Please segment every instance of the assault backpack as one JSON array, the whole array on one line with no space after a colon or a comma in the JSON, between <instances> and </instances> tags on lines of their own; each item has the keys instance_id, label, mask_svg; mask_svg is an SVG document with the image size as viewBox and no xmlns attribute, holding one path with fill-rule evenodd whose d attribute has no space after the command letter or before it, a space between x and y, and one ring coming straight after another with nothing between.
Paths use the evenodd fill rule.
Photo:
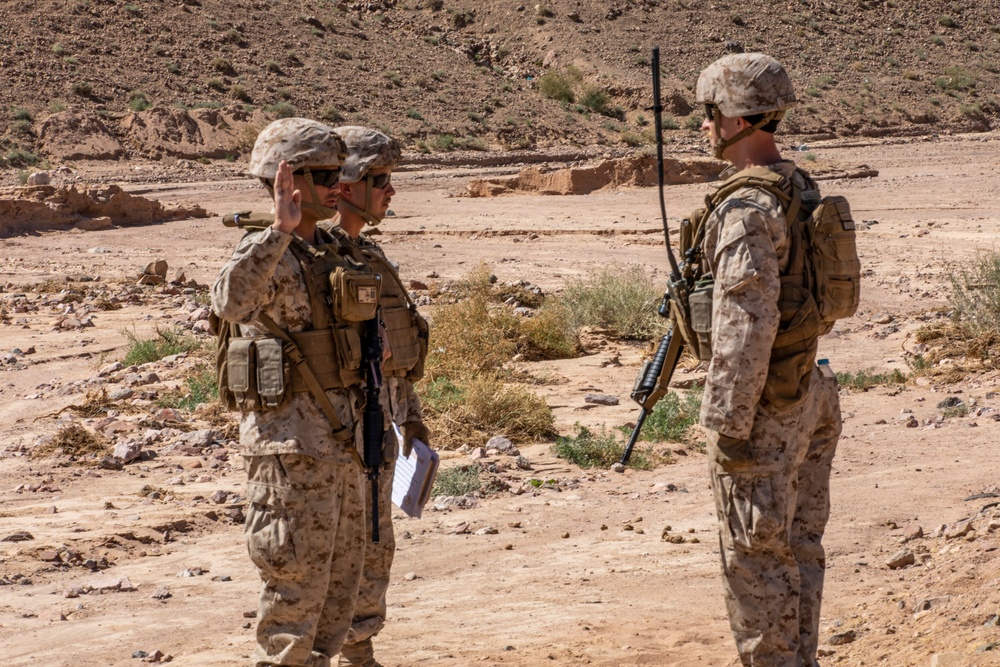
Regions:
<instances>
[{"instance_id":1,"label":"assault backpack","mask_svg":"<svg viewBox=\"0 0 1000 667\"><path fill-rule=\"evenodd\" d=\"M756 167L734 174L714 193L706 197L706 207L696 211L681 224L680 249L684 260L682 282L671 301L672 318L695 356L706 361L712 358L712 307L714 281L702 251L708 216L736 191L747 187L763 189L776 197L785 213L789 242L788 265L780 275L781 289L778 305L780 317L778 331L773 345L764 396L773 404L788 405L801 399L807 390L819 336L829 332L836 321L855 314L860 300L860 262L857 254L855 225L846 199L839 196L822 197L810 178L803 171L790 178L764 167Z\"/></svg>"}]
</instances>

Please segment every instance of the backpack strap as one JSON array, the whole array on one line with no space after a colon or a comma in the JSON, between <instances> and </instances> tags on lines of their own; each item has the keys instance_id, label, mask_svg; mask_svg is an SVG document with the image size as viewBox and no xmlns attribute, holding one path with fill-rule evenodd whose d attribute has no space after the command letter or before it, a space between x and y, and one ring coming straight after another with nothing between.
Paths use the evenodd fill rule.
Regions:
<instances>
[{"instance_id":1,"label":"backpack strap","mask_svg":"<svg viewBox=\"0 0 1000 667\"><path fill-rule=\"evenodd\" d=\"M365 466L356 448L353 444L353 433L342 424L333 406L309 365L308 361L292 338L284 331L266 314L260 313L257 318L267 331L284 342L283 350L303 378L317 402L331 424L331 434L336 441L346 446L356 463L364 470Z\"/></svg>"}]
</instances>

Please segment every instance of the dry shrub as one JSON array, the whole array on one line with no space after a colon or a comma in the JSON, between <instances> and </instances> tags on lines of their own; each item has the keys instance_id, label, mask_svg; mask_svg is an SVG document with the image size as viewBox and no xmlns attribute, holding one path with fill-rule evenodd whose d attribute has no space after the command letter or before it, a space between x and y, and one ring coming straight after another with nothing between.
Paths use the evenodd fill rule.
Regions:
<instances>
[{"instance_id":1,"label":"dry shrub","mask_svg":"<svg viewBox=\"0 0 1000 667\"><path fill-rule=\"evenodd\" d=\"M933 376L950 381L959 381L969 372L986 368L996 368L1000 353L1000 254L996 250L980 254L970 266L950 275L951 293L949 301L953 309L951 322L943 324L939 323L923 326L916 333L916 341L933 346L926 354L915 357L910 363L916 374ZM943 360L951 360L942 365Z\"/></svg>"},{"instance_id":2,"label":"dry shrub","mask_svg":"<svg viewBox=\"0 0 1000 667\"><path fill-rule=\"evenodd\" d=\"M613 264L590 272L586 278L568 283L563 295L563 301L573 315L573 326L579 329L585 326L598 327L607 331L610 335L625 339L648 340L660 335L666 323L657 315L657 307L662 295L642 266Z\"/></svg>"},{"instance_id":3,"label":"dry shrub","mask_svg":"<svg viewBox=\"0 0 1000 667\"><path fill-rule=\"evenodd\" d=\"M508 309L491 307L483 296L476 294L460 302L442 307L435 313L432 321L431 346L427 363L427 372L430 377L444 376L456 378L469 374L502 374L504 365L515 355L516 316Z\"/></svg>"},{"instance_id":4,"label":"dry shrub","mask_svg":"<svg viewBox=\"0 0 1000 667\"><path fill-rule=\"evenodd\" d=\"M221 437L227 440L237 440L239 436L239 425L235 415L231 412L218 400L203 404L194 414L197 419L206 421L213 429L221 434Z\"/></svg>"},{"instance_id":5,"label":"dry shrub","mask_svg":"<svg viewBox=\"0 0 1000 667\"><path fill-rule=\"evenodd\" d=\"M494 435L501 434L516 442L535 441L554 436L554 417L544 400L520 385L507 384L499 378L487 376L469 376L457 382L442 377L429 384L421 394L424 399L424 415L437 447L452 448L465 444L482 445Z\"/></svg>"},{"instance_id":6,"label":"dry shrub","mask_svg":"<svg viewBox=\"0 0 1000 667\"><path fill-rule=\"evenodd\" d=\"M81 403L66 406L54 413L44 415L44 417L55 417L68 410L81 417L88 418L104 417L111 408L123 413L133 412L137 411L129 405L116 402L109 397L106 388L102 387L100 389L88 391Z\"/></svg>"},{"instance_id":7,"label":"dry shrub","mask_svg":"<svg viewBox=\"0 0 1000 667\"><path fill-rule=\"evenodd\" d=\"M579 355L581 351L579 332L573 324L572 312L564 303L549 299L537 312L535 316L524 320L521 325L521 339L519 347L526 358L533 360L573 358Z\"/></svg>"},{"instance_id":8,"label":"dry shrub","mask_svg":"<svg viewBox=\"0 0 1000 667\"><path fill-rule=\"evenodd\" d=\"M105 441L102 437L76 423L69 423L58 430L49 441L35 448L31 454L31 458L41 458L60 453L68 456L79 457L90 455L99 455L108 453Z\"/></svg>"}]
</instances>

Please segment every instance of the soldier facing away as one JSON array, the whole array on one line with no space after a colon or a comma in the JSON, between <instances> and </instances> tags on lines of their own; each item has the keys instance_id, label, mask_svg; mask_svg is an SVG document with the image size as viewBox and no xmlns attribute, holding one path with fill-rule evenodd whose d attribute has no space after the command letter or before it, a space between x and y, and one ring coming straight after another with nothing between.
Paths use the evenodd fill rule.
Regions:
<instances>
[{"instance_id":1,"label":"soldier facing away","mask_svg":"<svg viewBox=\"0 0 1000 667\"><path fill-rule=\"evenodd\" d=\"M817 185L807 174L781 156L772 134L796 98L788 73L777 60L762 54L735 54L716 61L702 72L697 83L697 101L705 105L706 116L702 126L717 156L733 165L720 189L730 193L701 213L704 270L715 278L711 307L711 353L700 420L707 433L711 485L717 510L726 606L742 664L748 667L815 667L825 558L821 541L829 515L829 481L832 460L841 429L838 389L830 367L816 365L817 340L825 330L807 285L804 242L792 221L820 201ZM759 186L768 180L776 189Z\"/></svg>"},{"instance_id":2,"label":"soldier facing away","mask_svg":"<svg viewBox=\"0 0 1000 667\"><path fill-rule=\"evenodd\" d=\"M346 146L331 127L308 119L291 118L275 121L260 133L251 155L250 172L259 177L274 199L274 224L246 233L212 287L212 308L220 321L220 393L231 408L241 410L240 444L247 471L249 507L244 528L248 551L262 578L255 648L250 662L255 666L328 667L349 634L361 580L366 541L363 466L358 453L364 378L360 368L359 325L331 304L329 275L339 269L349 269L364 279L366 269L340 254L334 239L315 223L332 215ZM373 318L376 304L363 304Z\"/></svg>"},{"instance_id":3,"label":"soldier facing away","mask_svg":"<svg viewBox=\"0 0 1000 667\"><path fill-rule=\"evenodd\" d=\"M366 544L362 582L352 624L340 657L340 667L380 667L375 659L372 639L384 625L387 610L386 595L395 546L391 516L391 490L397 450L397 443L390 421L400 425L403 436L402 451L409 456L414 437L429 445L428 432L422 421L421 404L412 384L422 376L428 331L426 322L418 312L399 276L397 266L386 257L381 247L362 232L366 224L377 225L386 215L394 189L391 180L392 171L400 162L401 152L397 142L381 132L357 126L335 128L347 146L347 155L340 177L341 190L338 198L339 224L330 230L345 252L383 277L380 300L380 314L386 350L382 370L384 382L380 396L386 426L383 442L384 459L378 495L379 544ZM366 493L367 513L372 514L371 497Z\"/></svg>"}]
</instances>

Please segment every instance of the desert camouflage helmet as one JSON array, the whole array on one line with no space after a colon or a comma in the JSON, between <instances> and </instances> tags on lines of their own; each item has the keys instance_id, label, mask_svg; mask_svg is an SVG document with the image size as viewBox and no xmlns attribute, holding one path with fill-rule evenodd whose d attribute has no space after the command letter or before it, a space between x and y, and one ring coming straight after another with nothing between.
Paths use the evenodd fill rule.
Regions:
<instances>
[{"instance_id":1,"label":"desert camouflage helmet","mask_svg":"<svg viewBox=\"0 0 1000 667\"><path fill-rule=\"evenodd\" d=\"M382 132L373 129L357 126L343 126L335 129L336 133L344 140L347 148L347 156L341 171L340 180L343 184L357 182L366 176L371 169L386 167L393 168L398 165L401 159L401 149L399 143Z\"/></svg>"},{"instance_id":2,"label":"desert camouflage helmet","mask_svg":"<svg viewBox=\"0 0 1000 667\"><path fill-rule=\"evenodd\" d=\"M332 127L311 119L295 117L276 120L261 131L255 143L250 160L249 171L252 175L265 179L271 180L275 178L279 163L284 159L294 171L306 167L336 167L342 165L347 151L345 144Z\"/></svg>"},{"instance_id":3,"label":"desert camouflage helmet","mask_svg":"<svg viewBox=\"0 0 1000 667\"><path fill-rule=\"evenodd\" d=\"M786 110L795 105L797 101L790 77L779 61L760 52L728 55L716 61L702 71L697 82L696 101L700 104L711 104L717 106L723 115L730 117L740 117Z\"/></svg>"}]
</instances>

